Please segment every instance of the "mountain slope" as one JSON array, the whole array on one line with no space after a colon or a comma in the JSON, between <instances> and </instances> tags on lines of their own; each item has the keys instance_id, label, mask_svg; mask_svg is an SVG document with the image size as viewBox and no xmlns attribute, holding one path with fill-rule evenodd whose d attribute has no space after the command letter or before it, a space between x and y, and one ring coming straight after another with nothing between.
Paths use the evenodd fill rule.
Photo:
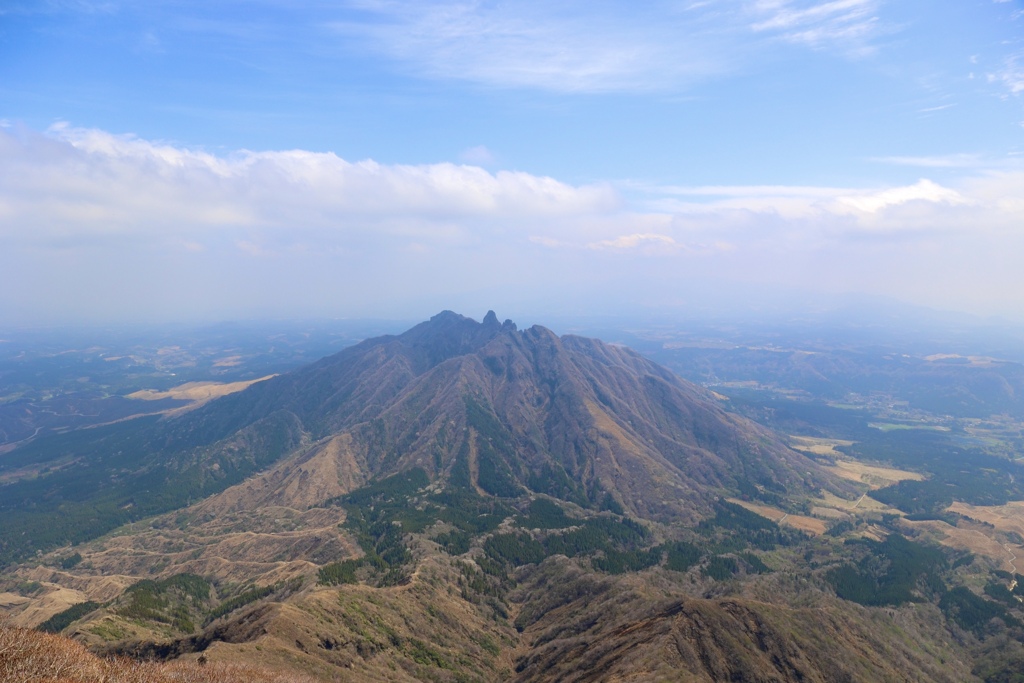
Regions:
<instances>
[{"instance_id":1,"label":"mountain slope","mask_svg":"<svg viewBox=\"0 0 1024 683\"><path fill-rule=\"evenodd\" d=\"M554 561L531 574L514 597L527 605L516 621L530 650L518 663L516 682L627 680L678 680L708 683L716 681L831 682L835 681L946 682L971 680L968 656L948 643L929 623L941 622L941 615L930 605L914 617L911 609L899 614L871 611L819 594L813 586L805 586L799 607L742 597L696 598L665 590L653 576L595 577L563 561ZM793 589L766 577L779 598Z\"/></svg>"}]
</instances>

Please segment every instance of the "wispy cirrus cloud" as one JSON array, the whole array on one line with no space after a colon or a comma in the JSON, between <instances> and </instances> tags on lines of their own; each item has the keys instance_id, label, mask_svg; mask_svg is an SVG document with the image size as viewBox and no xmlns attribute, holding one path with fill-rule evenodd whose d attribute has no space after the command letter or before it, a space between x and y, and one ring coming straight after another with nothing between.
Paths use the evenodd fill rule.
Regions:
<instances>
[{"instance_id":1,"label":"wispy cirrus cloud","mask_svg":"<svg viewBox=\"0 0 1024 683\"><path fill-rule=\"evenodd\" d=\"M618 7L603 3L584 3L570 0L548 3L525 2L521 0L500 3L471 1L416 2L411 0L366 0L352 4L372 18L368 21L330 22L329 27L340 35L366 41L370 47L404 64L410 69L428 77L463 80L506 87L529 87L572 92L639 91L664 88L677 83L700 79L722 71L727 57L707 32L717 32L717 27L706 25L703 12L672 12L672 26L651 22L652 12L643 6Z\"/></svg>"},{"instance_id":2,"label":"wispy cirrus cloud","mask_svg":"<svg viewBox=\"0 0 1024 683\"><path fill-rule=\"evenodd\" d=\"M783 40L816 48L835 47L852 54L865 54L873 50L872 41L882 28L879 13L882 4L880 0L830 0L826 2L791 0L757 0L753 5L755 12L763 17L755 21L752 28L756 32L766 32L774 34Z\"/></svg>"},{"instance_id":3,"label":"wispy cirrus cloud","mask_svg":"<svg viewBox=\"0 0 1024 683\"><path fill-rule=\"evenodd\" d=\"M989 167L999 164L990 160L986 160L979 154L960 153L956 154L921 156L898 156L872 157L871 161L887 164L928 168L946 168L944 169Z\"/></svg>"},{"instance_id":4,"label":"wispy cirrus cloud","mask_svg":"<svg viewBox=\"0 0 1024 683\"><path fill-rule=\"evenodd\" d=\"M698 2L682 5L661 0L645 4L589 3L571 0L542 3L518 0L499 3L474 0L415 2L411 0L363 0L349 4L364 13L364 19L327 22L329 29L351 40L361 41L418 74L435 78L462 80L505 87L527 87L566 92L650 91L676 88L735 71L777 40L848 53L868 52L881 24L877 11L881 0L841 0L802 2L781 0Z\"/></svg>"},{"instance_id":5,"label":"wispy cirrus cloud","mask_svg":"<svg viewBox=\"0 0 1024 683\"><path fill-rule=\"evenodd\" d=\"M1024 50L1009 55L1004 58L1000 67L986 76L989 82L999 85L1012 95L1019 95L1024 93Z\"/></svg>"}]
</instances>

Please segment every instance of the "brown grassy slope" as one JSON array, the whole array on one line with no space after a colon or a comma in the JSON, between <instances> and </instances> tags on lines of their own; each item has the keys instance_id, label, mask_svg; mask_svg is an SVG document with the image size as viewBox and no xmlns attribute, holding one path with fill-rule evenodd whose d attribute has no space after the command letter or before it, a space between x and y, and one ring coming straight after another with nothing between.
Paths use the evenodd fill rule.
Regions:
<instances>
[{"instance_id":1,"label":"brown grassy slope","mask_svg":"<svg viewBox=\"0 0 1024 683\"><path fill-rule=\"evenodd\" d=\"M509 679L512 675L512 653L520 641L514 628L484 601L463 599L457 561L443 554L423 558L409 584L381 588L359 585L308 588L282 602L257 604L215 622L201 633L171 641L118 643L106 647L104 651L140 659L177 657L194 659L201 651L214 663L257 663L269 668L302 671L324 680L380 681L412 683L418 681L478 683Z\"/></svg>"},{"instance_id":2,"label":"brown grassy slope","mask_svg":"<svg viewBox=\"0 0 1024 683\"><path fill-rule=\"evenodd\" d=\"M66 547L41 558L42 563L21 566L11 574L21 580L40 582L43 591L31 599L5 594L13 601L4 607L20 626L34 626L74 603L90 600L102 603L115 599L125 588L142 579L160 579L186 571L219 581L267 585L301 576L314 577L320 564L362 554L347 533L337 527L345 519L344 509L315 507L316 503L341 494L363 483L358 461L349 448L349 438L344 435L310 445L269 470L183 510L166 514L75 547L83 560L70 569L60 568L60 559L68 554Z\"/></svg>"},{"instance_id":3,"label":"brown grassy slope","mask_svg":"<svg viewBox=\"0 0 1024 683\"><path fill-rule=\"evenodd\" d=\"M517 663L517 682L652 681L682 681L705 683L732 681L831 683L846 682L952 683L972 680L969 660L940 634L928 630L929 619L940 620L938 613L920 615L891 610L867 609L823 595L809 606L797 608L739 597L703 599L659 588L656 572L620 577L599 577L576 569L567 562L550 562L522 584L517 597L524 604L516 622L521 629L526 653Z\"/></svg>"},{"instance_id":4,"label":"brown grassy slope","mask_svg":"<svg viewBox=\"0 0 1024 683\"><path fill-rule=\"evenodd\" d=\"M102 659L90 653L80 644L64 637L45 634L0 623L0 680L4 683L313 683L313 679L301 674L276 672L265 668L233 664L200 664L196 661L167 663L141 662L125 659Z\"/></svg>"},{"instance_id":5,"label":"brown grassy slope","mask_svg":"<svg viewBox=\"0 0 1024 683\"><path fill-rule=\"evenodd\" d=\"M213 665L252 665L267 671L295 671L323 680L411 683L415 681L656 681L873 682L971 681L969 657L951 639L933 605L908 605L898 609L865 608L836 599L803 578L780 571L738 585L713 582L660 569L615 576L594 573L563 557L550 558L542 566L518 571L519 586L502 605L482 593L466 592L460 565L470 560L427 551L428 542L415 549L420 562L409 584L382 588L360 585L332 587L310 586L280 602L256 604L215 622L201 634L172 641L123 643L106 650L139 658L170 657L193 661L202 651ZM701 597L735 592L727 597Z\"/></svg>"},{"instance_id":6,"label":"brown grassy slope","mask_svg":"<svg viewBox=\"0 0 1024 683\"><path fill-rule=\"evenodd\" d=\"M933 605L909 605L896 609L866 608L838 600L803 580L783 572L747 579L764 586L724 597L698 597L710 586L716 594L729 587L724 584L691 585L689 577L660 569L618 576L595 574L560 556L518 573L520 583L507 604L507 621L481 594L468 601L459 588L458 559L432 555L424 560L408 585L379 589L363 585L311 589L293 597L285 604L258 607L217 626L219 639L203 645L212 663L256 662L272 668L289 667L330 679L376 682L453 681L688 681L704 683L727 680L781 683L972 682L970 657L943 628L941 616ZM142 644L131 654L153 656L153 646ZM197 655L183 642L179 649L187 658Z\"/></svg>"}]
</instances>

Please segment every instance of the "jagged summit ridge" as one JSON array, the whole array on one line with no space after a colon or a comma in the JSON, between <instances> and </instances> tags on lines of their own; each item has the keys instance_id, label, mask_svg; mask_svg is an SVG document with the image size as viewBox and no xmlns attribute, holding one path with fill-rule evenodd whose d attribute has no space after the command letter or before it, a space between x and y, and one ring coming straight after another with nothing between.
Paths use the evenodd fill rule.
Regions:
<instances>
[{"instance_id":1,"label":"jagged summit ridge","mask_svg":"<svg viewBox=\"0 0 1024 683\"><path fill-rule=\"evenodd\" d=\"M425 371L450 358L474 352L498 335L512 333L517 331L516 325L510 319L500 324L493 310L489 310L481 323L451 311L446 310L415 326L406 332L393 338L397 342L409 347L408 354L414 362L413 368L417 373Z\"/></svg>"}]
</instances>

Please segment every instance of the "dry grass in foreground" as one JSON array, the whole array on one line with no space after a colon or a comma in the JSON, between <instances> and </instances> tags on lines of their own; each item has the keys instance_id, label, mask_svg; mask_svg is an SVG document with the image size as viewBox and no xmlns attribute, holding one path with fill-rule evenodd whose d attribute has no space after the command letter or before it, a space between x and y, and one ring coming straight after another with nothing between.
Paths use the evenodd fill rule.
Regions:
<instances>
[{"instance_id":1,"label":"dry grass in foreground","mask_svg":"<svg viewBox=\"0 0 1024 683\"><path fill-rule=\"evenodd\" d=\"M194 661L165 663L141 662L128 659L102 659L89 652L79 643L63 637L11 626L0 620L0 682L5 683L313 683L313 679L302 675L280 673L257 667L210 663L202 665Z\"/></svg>"}]
</instances>

